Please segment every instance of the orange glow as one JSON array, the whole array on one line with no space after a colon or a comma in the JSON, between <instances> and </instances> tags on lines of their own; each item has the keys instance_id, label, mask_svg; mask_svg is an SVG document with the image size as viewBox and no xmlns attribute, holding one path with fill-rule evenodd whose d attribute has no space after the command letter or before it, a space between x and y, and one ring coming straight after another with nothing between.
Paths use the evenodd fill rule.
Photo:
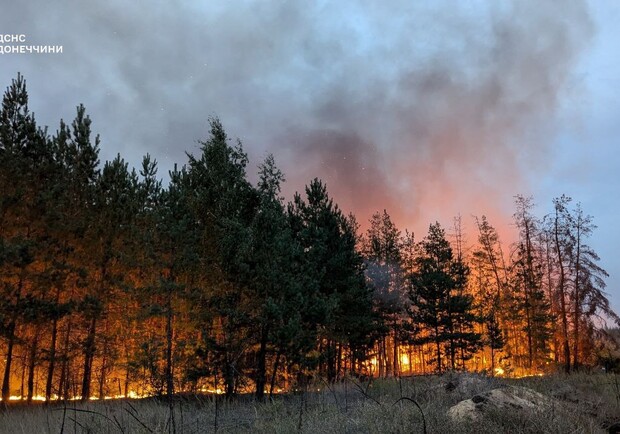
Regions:
<instances>
[{"instance_id":1,"label":"orange glow","mask_svg":"<svg viewBox=\"0 0 620 434\"><path fill-rule=\"evenodd\" d=\"M401 354L400 357L400 361L402 366L405 367L405 366L408 367L410 366L410 362L409 358L407 354Z\"/></svg>"},{"instance_id":2,"label":"orange glow","mask_svg":"<svg viewBox=\"0 0 620 434\"><path fill-rule=\"evenodd\" d=\"M200 392L221 395L219 394L224 394L225 392L222 388L218 387L214 389L215 388L210 388L204 387L200 389Z\"/></svg>"}]
</instances>

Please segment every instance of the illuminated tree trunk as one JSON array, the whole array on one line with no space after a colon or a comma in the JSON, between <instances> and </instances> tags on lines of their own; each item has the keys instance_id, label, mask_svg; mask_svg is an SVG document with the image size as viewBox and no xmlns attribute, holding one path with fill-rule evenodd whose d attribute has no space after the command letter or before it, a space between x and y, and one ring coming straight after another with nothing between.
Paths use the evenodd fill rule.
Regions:
<instances>
[{"instance_id":1,"label":"illuminated tree trunk","mask_svg":"<svg viewBox=\"0 0 620 434\"><path fill-rule=\"evenodd\" d=\"M98 398L102 401L105 397L105 384L107 372L107 358L106 354L108 353L108 346L106 343L103 350L103 354L101 360L101 371L99 381L99 385Z\"/></svg>"},{"instance_id":2,"label":"illuminated tree trunk","mask_svg":"<svg viewBox=\"0 0 620 434\"><path fill-rule=\"evenodd\" d=\"M31 404L34 394L34 377L36 365L36 355L38 347L38 330L36 330L32 341L30 347L28 357L28 367L27 390L27 402Z\"/></svg>"},{"instance_id":3,"label":"illuminated tree trunk","mask_svg":"<svg viewBox=\"0 0 620 434\"><path fill-rule=\"evenodd\" d=\"M7 328L7 332L8 338L6 358L2 387L2 399L4 403L8 402L10 395L10 382L11 368L13 357L13 351L16 337L15 334L16 324L15 311ZM23 274L20 274L16 294L16 302L20 301L23 287Z\"/></svg>"},{"instance_id":4,"label":"illuminated tree trunk","mask_svg":"<svg viewBox=\"0 0 620 434\"><path fill-rule=\"evenodd\" d=\"M377 344L377 357L378 377L380 378L384 376L384 364L383 359L384 361L383 350L383 338L381 338Z\"/></svg>"},{"instance_id":5,"label":"illuminated tree trunk","mask_svg":"<svg viewBox=\"0 0 620 434\"><path fill-rule=\"evenodd\" d=\"M278 351L276 357L273 368L273 370L270 383L270 388L269 397L271 398L273 395L275 385L276 377L279 366L281 355L281 351Z\"/></svg>"},{"instance_id":6,"label":"illuminated tree trunk","mask_svg":"<svg viewBox=\"0 0 620 434\"><path fill-rule=\"evenodd\" d=\"M58 329L58 319L54 318L52 322L52 328L50 344L49 353L49 363L47 373L46 385L45 394L45 401L49 402L51 399L53 384L53 379L55 367L56 357L56 348Z\"/></svg>"},{"instance_id":7,"label":"illuminated tree trunk","mask_svg":"<svg viewBox=\"0 0 620 434\"><path fill-rule=\"evenodd\" d=\"M58 336L58 328L59 318L55 314L52 320L52 326L49 350L49 361L47 375L45 393L45 401L49 402L51 399L53 384L53 380L56 361L56 348ZM56 289L55 303L58 305L60 301L61 285L58 285Z\"/></svg>"},{"instance_id":8,"label":"illuminated tree trunk","mask_svg":"<svg viewBox=\"0 0 620 434\"><path fill-rule=\"evenodd\" d=\"M330 383L334 381L336 377L336 356L337 354L335 348L335 342L329 339L327 343L327 378Z\"/></svg>"},{"instance_id":9,"label":"illuminated tree trunk","mask_svg":"<svg viewBox=\"0 0 620 434\"><path fill-rule=\"evenodd\" d=\"M340 342L338 342L338 346L336 364L336 379L337 381L340 377L341 378L343 367L342 361L343 361L342 357L343 351L343 344Z\"/></svg>"},{"instance_id":10,"label":"illuminated tree trunk","mask_svg":"<svg viewBox=\"0 0 620 434\"><path fill-rule=\"evenodd\" d=\"M92 367L96 348L95 343L97 319L94 316L91 320L84 346L84 363L82 383L82 388L81 401L87 401L90 397L90 390L92 374Z\"/></svg>"},{"instance_id":11,"label":"illuminated tree trunk","mask_svg":"<svg viewBox=\"0 0 620 434\"><path fill-rule=\"evenodd\" d=\"M260 346L258 356L257 374L256 381L256 387L255 394L258 399L262 399L264 395L264 391L266 383L266 364L267 348L269 328L266 324L261 327L261 333Z\"/></svg>"},{"instance_id":12,"label":"illuminated tree trunk","mask_svg":"<svg viewBox=\"0 0 620 434\"><path fill-rule=\"evenodd\" d=\"M550 245L550 234L546 230L544 235L545 247L546 271L547 283L547 295L550 302L551 310L554 314L557 313L558 309L556 298L553 294L553 268L551 254L552 256L552 248ZM557 330L554 326L554 333L552 334L553 358L556 363L559 359L558 345L557 338Z\"/></svg>"},{"instance_id":13,"label":"illuminated tree trunk","mask_svg":"<svg viewBox=\"0 0 620 434\"><path fill-rule=\"evenodd\" d=\"M531 370L533 365L533 352L532 331L532 327L531 314L529 305L525 309L526 317L527 334L528 350L528 369ZM530 302L525 302L528 303Z\"/></svg>"},{"instance_id":14,"label":"illuminated tree trunk","mask_svg":"<svg viewBox=\"0 0 620 434\"><path fill-rule=\"evenodd\" d=\"M435 333L436 356L437 358L437 370L440 375L442 372L441 354L440 341L440 334L439 327L436 325L434 329Z\"/></svg>"},{"instance_id":15,"label":"illuminated tree trunk","mask_svg":"<svg viewBox=\"0 0 620 434\"><path fill-rule=\"evenodd\" d=\"M70 349L71 323L69 322L66 329L64 337L62 362L61 369L61 374L59 382L59 399L69 400L70 396L69 397L70 383L69 378L70 356Z\"/></svg>"},{"instance_id":16,"label":"illuminated tree trunk","mask_svg":"<svg viewBox=\"0 0 620 434\"><path fill-rule=\"evenodd\" d=\"M124 389L123 395L124 397L128 397L129 396L130 376L130 371L128 367L125 372L125 379L124 386L123 391Z\"/></svg>"},{"instance_id":17,"label":"illuminated tree trunk","mask_svg":"<svg viewBox=\"0 0 620 434\"><path fill-rule=\"evenodd\" d=\"M394 376L399 376L400 374L399 363L400 361L398 355L398 343L397 339L396 332L394 331L393 342L393 368ZM395 324L393 330L395 330L396 330Z\"/></svg>"},{"instance_id":18,"label":"illuminated tree trunk","mask_svg":"<svg viewBox=\"0 0 620 434\"><path fill-rule=\"evenodd\" d=\"M173 322L172 299L172 285L168 289L167 301L166 324L166 369L165 373L166 381L166 393L169 400L174 393L173 370L172 364L173 330Z\"/></svg>"},{"instance_id":19,"label":"illuminated tree trunk","mask_svg":"<svg viewBox=\"0 0 620 434\"><path fill-rule=\"evenodd\" d=\"M392 367L390 353L388 350L388 336L384 336L382 340L382 357L384 364L383 369L384 367L384 377L387 378L392 376Z\"/></svg>"},{"instance_id":20,"label":"illuminated tree trunk","mask_svg":"<svg viewBox=\"0 0 620 434\"><path fill-rule=\"evenodd\" d=\"M408 350L407 348L408 354L408 358L409 362L408 367L408 373L411 375L413 371L413 351L411 345L408 345Z\"/></svg>"}]
</instances>

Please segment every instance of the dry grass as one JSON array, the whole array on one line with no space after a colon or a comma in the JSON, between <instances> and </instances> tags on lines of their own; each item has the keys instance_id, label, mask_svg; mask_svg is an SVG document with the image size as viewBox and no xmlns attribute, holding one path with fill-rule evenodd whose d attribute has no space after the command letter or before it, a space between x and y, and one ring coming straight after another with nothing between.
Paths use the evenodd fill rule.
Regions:
<instances>
[{"instance_id":1,"label":"dry grass","mask_svg":"<svg viewBox=\"0 0 620 434\"><path fill-rule=\"evenodd\" d=\"M324 384L317 385L309 392L280 396L267 402L258 402L247 396L230 402L218 397L177 397L173 405L153 399L59 404L47 406L14 406L0 414L0 433L169 433L186 434L215 432L222 433L423 433L425 424L428 433L590 433L605 432L605 427L620 420L620 376L596 374L559 375L508 380L465 374L438 377L420 377L375 381L366 384L351 380L329 387ZM490 412L484 421L475 424L453 423L445 414L453 404L477 394L506 384L517 384L559 399L557 406L546 412Z\"/></svg>"}]
</instances>

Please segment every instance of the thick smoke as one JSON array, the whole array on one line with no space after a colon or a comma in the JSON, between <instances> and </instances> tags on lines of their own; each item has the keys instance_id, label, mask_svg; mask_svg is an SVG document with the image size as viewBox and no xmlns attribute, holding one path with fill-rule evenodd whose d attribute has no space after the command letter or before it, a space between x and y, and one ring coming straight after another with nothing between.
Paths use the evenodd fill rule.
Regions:
<instances>
[{"instance_id":1,"label":"thick smoke","mask_svg":"<svg viewBox=\"0 0 620 434\"><path fill-rule=\"evenodd\" d=\"M75 0L52 5L42 1L15 2L3 7L0 26L7 33L25 33L31 43L63 44L64 54L56 56L25 56L5 58L0 78L7 85L19 69L28 78L33 107L53 129L60 115L70 120L75 104L84 102L103 141L103 158L111 158L119 151L135 165L146 151L158 158L164 170L185 159L184 151L196 151L196 140L204 138L208 116L218 115L232 136L239 136L255 161L271 151L288 176L286 194L299 190L313 177L323 178L336 201L346 210L355 212L363 224L373 211L386 208L400 225L422 229L435 219L448 223L454 214L488 214L492 220L509 217L513 194L527 193L531 174L544 169L553 132L554 114L564 95L575 88L572 72L582 50L589 44L593 29L584 1L433 2L431 7L406 0L390 2L346 2L248 1L241 4L199 7L189 2L106 2L86 5Z\"/></svg>"},{"instance_id":2,"label":"thick smoke","mask_svg":"<svg viewBox=\"0 0 620 434\"><path fill-rule=\"evenodd\" d=\"M355 55L344 55L344 72L331 82L326 93L315 95L311 120L300 121L309 133L292 132L281 142L295 143L292 158L296 166L304 166L303 177L313 170L323 174L334 194L342 204L367 216L373 211L387 207L401 224L412 224L420 228L436 219L449 224L451 216L458 214L484 213L503 224L511 212L513 195L529 191L531 173L548 167L548 147L552 140L554 114L562 98L573 84L571 75L579 55L591 37L592 27L583 3L558 4L533 2L517 2L509 7L485 11L485 17L467 15L467 10L455 10L448 16L430 14L429 22L420 22L416 13L401 15L402 26L389 42L389 49L370 50L363 62ZM427 28L430 40L410 40L408 29ZM331 132L320 128L322 124L331 127Z\"/></svg>"}]
</instances>

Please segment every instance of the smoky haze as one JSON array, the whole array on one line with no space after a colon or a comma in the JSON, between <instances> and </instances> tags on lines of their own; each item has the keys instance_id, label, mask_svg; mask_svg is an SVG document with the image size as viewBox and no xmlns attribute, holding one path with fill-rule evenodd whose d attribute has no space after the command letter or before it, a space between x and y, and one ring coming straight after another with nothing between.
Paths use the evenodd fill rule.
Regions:
<instances>
[{"instance_id":1,"label":"smoky haze","mask_svg":"<svg viewBox=\"0 0 620 434\"><path fill-rule=\"evenodd\" d=\"M399 226L424 229L430 221L449 222L453 215L487 214L493 222L505 222L512 212L512 197L518 193L526 194L537 181L536 172L547 167L555 114L563 98L580 89L573 70L594 32L586 5L583 1L433 2L431 6L408 1L376 2L312 2L280 1L200 6L191 2L103 2L87 6L75 0L52 4L43 1L15 2L3 8L0 25L4 33L25 33L31 43L63 44L63 55L4 57L0 78L7 85L19 70L25 75L38 119L55 130L59 116L71 120L76 105L83 101L102 137L102 159L109 159L119 152L135 166L147 151L158 159L163 173L175 162L186 162L185 151L197 152L197 140L205 138L208 116L218 115L231 136L240 138L255 163L271 152L288 177L284 193L289 197L316 176L325 180L331 194L345 211L353 211L363 225L374 211L387 209Z\"/></svg>"}]
</instances>

